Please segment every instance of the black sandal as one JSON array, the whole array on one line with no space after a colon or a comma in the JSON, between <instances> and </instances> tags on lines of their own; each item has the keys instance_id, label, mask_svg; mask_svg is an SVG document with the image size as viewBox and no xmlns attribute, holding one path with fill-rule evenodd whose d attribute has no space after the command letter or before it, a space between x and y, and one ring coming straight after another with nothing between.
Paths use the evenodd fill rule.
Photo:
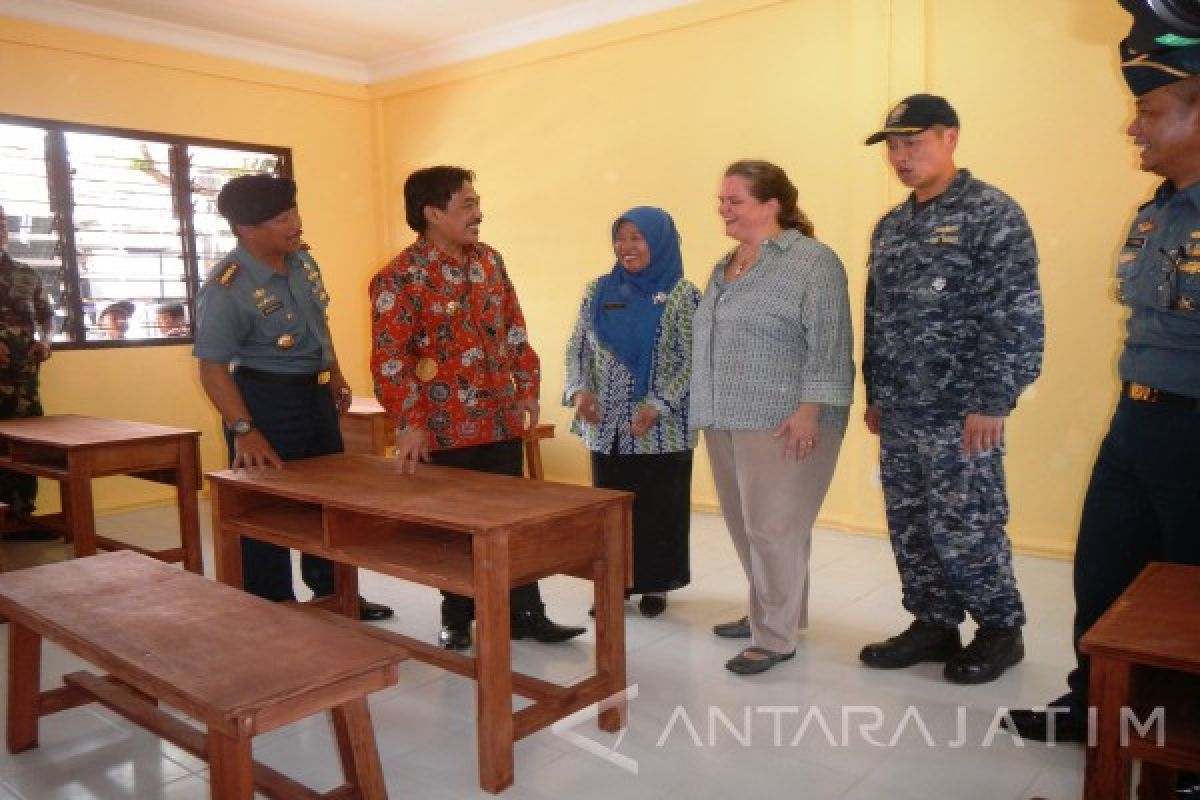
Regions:
<instances>
[{"instance_id":1,"label":"black sandal","mask_svg":"<svg viewBox=\"0 0 1200 800\"><path fill-rule=\"evenodd\" d=\"M759 674L768 670L776 664L793 658L796 651L781 653L758 647L750 647L743 650L740 654L726 662L726 669L736 674L743 675ZM753 654L760 657L754 657L747 654Z\"/></svg>"}]
</instances>

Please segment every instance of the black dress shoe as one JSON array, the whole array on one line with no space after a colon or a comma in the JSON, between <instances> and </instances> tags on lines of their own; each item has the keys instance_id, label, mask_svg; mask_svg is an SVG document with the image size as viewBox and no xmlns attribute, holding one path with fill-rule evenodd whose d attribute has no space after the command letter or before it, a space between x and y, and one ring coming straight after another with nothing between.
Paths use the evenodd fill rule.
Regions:
<instances>
[{"instance_id":1,"label":"black dress shoe","mask_svg":"<svg viewBox=\"0 0 1200 800\"><path fill-rule=\"evenodd\" d=\"M659 616L667 608L667 600L665 594L658 593L656 594L644 594L639 603L639 610L643 616L651 618Z\"/></svg>"},{"instance_id":2,"label":"black dress shoe","mask_svg":"<svg viewBox=\"0 0 1200 800\"><path fill-rule=\"evenodd\" d=\"M1030 740L1055 743L1062 742L1084 742L1087 736L1086 723L1064 707L1054 707L1056 713L1026 709L1010 709L1003 721L1005 727L1022 738ZM1051 718L1053 718L1053 730L1051 730Z\"/></svg>"},{"instance_id":3,"label":"black dress shoe","mask_svg":"<svg viewBox=\"0 0 1200 800\"><path fill-rule=\"evenodd\" d=\"M1177 776L1176 791L1176 796L1177 800L1195 800L1200 797L1200 776L1195 773L1180 771Z\"/></svg>"},{"instance_id":4,"label":"black dress shoe","mask_svg":"<svg viewBox=\"0 0 1200 800\"><path fill-rule=\"evenodd\" d=\"M441 648L456 651L470 649L472 642L470 623L443 625L438 636L438 643Z\"/></svg>"},{"instance_id":5,"label":"black dress shoe","mask_svg":"<svg viewBox=\"0 0 1200 800\"><path fill-rule=\"evenodd\" d=\"M956 627L942 627L915 620L907 630L884 641L866 645L860 653L860 660L868 666L884 669L906 668L925 661L944 661L962 650L960 634Z\"/></svg>"},{"instance_id":6,"label":"black dress shoe","mask_svg":"<svg viewBox=\"0 0 1200 800\"><path fill-rule=\"evenodd\" d=\"M359 600L359 618L363 621L380 621L392 618L395 612L388 606L367 601L360 597Z\"/></svg>"},{"instance_id":7,"label":"black dress shoe","mask_svg":"<svg viewBox=\"0 0 1200 800\"><path fill-rule=\"evenodd\" d=\"M557 643L566 641L585 632L586 628L573 626L562 626L555 623L547 617L543 611L522 611L511 614L511 638L515 640L530 638L542 643Z\"/></svg>"},{"instance_id":8,"label":"black dress shoe","mask_svg":"<svg viewBox=\"0 0 1200 800\"><path fill-rule=\"evenodd\" d=\"M951 682L968 685L985 683L996 679L1008 668L1020 662L1024 657L1023 639L1020 627L980 627L970 644L948 660L944 670L944 677Z\"/></svg>"}]
</instances>

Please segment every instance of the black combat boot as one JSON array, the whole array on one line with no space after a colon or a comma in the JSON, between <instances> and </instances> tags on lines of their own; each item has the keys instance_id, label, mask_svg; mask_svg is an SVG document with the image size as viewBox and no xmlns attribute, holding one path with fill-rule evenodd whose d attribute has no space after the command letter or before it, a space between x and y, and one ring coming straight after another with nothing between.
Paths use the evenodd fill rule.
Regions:
<instances>
[{"instance_id":1,"label":"black combat boot","mask_svg":"<svg viewBox=\"0 0 1200 800\"><path fill-rule=\"evenodd\" d=\"M867 666L884 669L904 668L926 661L945 661L959 652L962 648L958 627L943 627L915 620L907 630L882 642L869 644L862 649L859 659Z\"/></svg>"}]
</instances>

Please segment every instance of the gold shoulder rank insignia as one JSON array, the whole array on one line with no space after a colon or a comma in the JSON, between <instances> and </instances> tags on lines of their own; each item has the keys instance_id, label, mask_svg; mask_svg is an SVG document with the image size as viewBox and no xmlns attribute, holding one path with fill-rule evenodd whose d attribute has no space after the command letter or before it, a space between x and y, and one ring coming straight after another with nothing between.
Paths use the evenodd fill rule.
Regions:
<instances>
[{"instance_id":1,"label":"gold shoulder rank insignia","mask_svg":"<svg viewBox=\"0 0 1200 800\"><path fill-rule=\"evenodd\" d=\"M242 266L236 261L229 264L217 278L217 282L221 285L226 287L230 286L233 281L236 277Z\"/></svg>"}]
</instances>

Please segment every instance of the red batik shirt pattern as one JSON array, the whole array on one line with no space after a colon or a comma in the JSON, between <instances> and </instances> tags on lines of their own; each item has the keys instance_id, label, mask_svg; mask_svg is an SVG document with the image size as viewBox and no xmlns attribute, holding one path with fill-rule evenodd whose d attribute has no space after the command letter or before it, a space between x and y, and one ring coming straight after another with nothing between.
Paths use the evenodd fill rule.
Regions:
<instances>
[{"instance_id":1,"label":"red batik shirt pattern","mask_svg":"<svg viewBox=\"0 0 1200 800\"><path fill-rule=\"evenodd\" d=\"M523 315L499 252L482 243L467 248L464 264L419 238L376 274L370 285L373 347L371 361L376 397L403 430L415 427L430 431L434 449L449 449L502 441L522 435L523 416L516 407L519 400L538 397L540 378L539 359L529 343Z\"/></svg>"}]
</instances>

